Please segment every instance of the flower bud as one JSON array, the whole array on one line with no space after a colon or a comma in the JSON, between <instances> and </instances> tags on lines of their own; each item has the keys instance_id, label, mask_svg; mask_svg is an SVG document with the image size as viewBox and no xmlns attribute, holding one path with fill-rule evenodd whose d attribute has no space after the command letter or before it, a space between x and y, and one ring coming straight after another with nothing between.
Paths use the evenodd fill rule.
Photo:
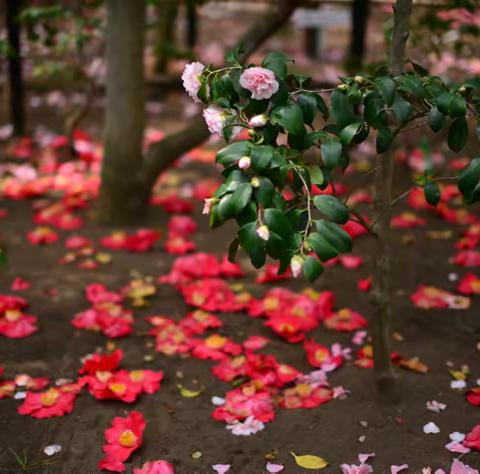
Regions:
<instances>
[{"instance_id":1,"label":"flower bud","mask_svg":"<svg viewBox=\"0 0 480 474\"><path fill-rule=\"evenodd\" d=\"M250 182L251 186L254 188L258 188L260 185L260 179L257 177L253 177Z\"/></svg>"},{"instance_id":2,"label":"flower bud","mask_svg":"<svg viewBox=\"0 0 480 474\"><path fill-rule=\"evenodd\" d=\"M251 165L251 158L248 156L244 156L242 157L241 157L238 163L238 167L243 170L248 169Z\"/></svg>"},{"instance_id":3,"label":"flower bud","mask_svg":"<svg viewBox=\"0 0 480 474\"><path fill-rule=\"evenodd\" d=\"M260 225L256 230L257 235L263 240L266 241L268 241L270 236L269 228L265 225Z\"/></svg>"},{"instance_id":4,"label":"flower bud","mask_svg":"<svg viewBox=\"0 0 480 474\"><path fill-rule=\"evenodd\" d=\"M265 126L268 120L268 117L264 114L260 114L251 118L248 123L250 127L261 127Z\"/></svg>"},{"instance_id":5,"label":"flower bud","mask_svg":"<svg viewBox=\"0 0 480 474\"><path fill-rule=\"evenodd\" d=\"M291 259L290 264L290 268L292 272L294 278L297 278L300 274L302 270L303 266L304 260L300 255L296 255Z\"/></svg>"},{"instance_id":6,"label":"flower bud","mask_svg":"<svg viewBox=\"0 0 480 474\"><path fill-rule=\"evenodd\" d=\"M461 86L458 90L459 93L461 94L465 93L467 89L466 88L465 86Z\"/></svg>"},{"instance_id":7,"label":"flower bud","mask_svg":"<svg viewBox=\"0 0 480 474\"><path fill-rule=\"evenodd\" d=\"M254 138L256 134L255 130L253 129L249 129L248 131L248 135L250 138Z\"/></svg>"},{"instance_id":8,"label":"flower bud","mask_svg":"<svg viewBox=\"0 0 480 474\"><path fill-rule=\"evenodd\" d=\"M348 85L343 83L337 86L337 89L342 90L340 91L344 91L348 90Z\"/></svg>"},{"instance_id":9,"label":"flower bud","mask_svg":"<svg viewBox=\"0 0 480 474\"><path fill-rule=\"evenodd\" d=\"M354 80L357 84L361 84L365 82L365 78L364 77L360 75L356 75L354 78Z\"/></svg>"},{"instance_id":10,"label":"flower bud","mask_svg":"<svg viewBox=\"0 0 480 474\"><path fill-rule=\"evenodd\" d=\"M213 197L211 198L206 198L204 201L204 205L202 213L205 214L210 214L212 207L219 201L217 198Z\"/></svg>"}]
</instances>

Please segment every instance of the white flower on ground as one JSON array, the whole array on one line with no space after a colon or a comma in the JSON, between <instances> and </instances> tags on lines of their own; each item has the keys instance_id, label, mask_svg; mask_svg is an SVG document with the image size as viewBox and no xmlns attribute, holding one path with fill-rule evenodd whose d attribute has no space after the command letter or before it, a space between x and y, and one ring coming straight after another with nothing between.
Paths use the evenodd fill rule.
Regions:
<instances>
[{"instance_id":1,"label":"white flower on ground","mask_svg":"<svg viewBox=\"0 0 480 474\"><path fill-rule=\"evenodd\" d=\"M429 422L423 426L423 432L426 434L438 434L440 431L439 427L433 422Z\"/></svg>"},{"instance_id":2,"label":"white flower on ground","mask_svg":"<svg viewBox=\"0 0 480 474\"><path fill-rule=\"evenodd\" d=\"M438 413L446 409L446 404L441 403L435 400L431 400L433 401L427 401L426 406L428 410Z\"/></svg>"},{"instance_id":3,"label":"white flower on ground","mask_svg":"<svg viewBox=\"0 0 480 474\"><path fill-rule=\"evenodd\" d=\"M56 444L47 446L43 449L43 451L47 456L52 456L56 454L61 451L62 447L60 445Z\"/></svg>"},{"instance_id":4,"label":"white flower on ground","mask_svg":"<svg viewBox=\"0 0 480 474\"><path fill-rule=\"evenodd\" d=\"M226 428L232 432L232 434L239 436L246 436L257 433L259 431L263 430L265 426L264 424L253 417L254 416L249 416L242 422L236 421L231 424L227 424Z\"/></svg>"},{"instance_id":5,"label":"white flower on ground","mask_svg":"<svg viewBox=\"0 0 480 474\"><path fill-rule=\"evenodd\" d=\"M182 75L183 86L194 102L199 103L198 93L201 86L200 77L205 67L202 63L196 61L186 65Z\"/></svg>"}]
</instances>

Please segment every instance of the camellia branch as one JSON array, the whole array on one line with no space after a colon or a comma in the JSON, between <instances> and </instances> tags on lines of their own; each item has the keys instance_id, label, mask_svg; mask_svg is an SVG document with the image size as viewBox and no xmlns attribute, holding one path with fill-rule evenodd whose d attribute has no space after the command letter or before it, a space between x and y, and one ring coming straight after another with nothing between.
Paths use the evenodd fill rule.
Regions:
<instances>
[{"instance_id":1,"label":"camellia branch","mask_svg":"<svg viewBox=\"0 0 480 474\"><path fill-rule=\"evenodd\" d=\"M146 154L142 173L146 186L152 186L159 175L169 167L184 153L199 145L210 136L203 117L200 115L195 117L180 131L167 137L162 140L151 145ZM286 0L279 3L278 8L269 7L267 13L261 16L241 38L238 44L243 46L239 58L242 63L267 39L286 23L295 9L302 2L298 0Z\"/></svg>"}]
</instances>

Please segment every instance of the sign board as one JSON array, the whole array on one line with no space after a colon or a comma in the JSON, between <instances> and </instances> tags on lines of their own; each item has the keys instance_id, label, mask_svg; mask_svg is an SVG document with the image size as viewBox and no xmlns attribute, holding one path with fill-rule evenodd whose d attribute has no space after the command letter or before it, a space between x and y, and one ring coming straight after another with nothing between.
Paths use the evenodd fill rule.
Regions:
<instances>
[{"instance_id":1,"label":"sign board","mask_svg":"<svg viewBox=\"0 0 480 474\"><path fill-rule=\"evenodd\" d=\"M350 27L351 21L351 14L349 9L311 9L301 8L296 10L293 16L294 25L300 28L318 28L341 27Z\"/></svg>"}]
</instances>

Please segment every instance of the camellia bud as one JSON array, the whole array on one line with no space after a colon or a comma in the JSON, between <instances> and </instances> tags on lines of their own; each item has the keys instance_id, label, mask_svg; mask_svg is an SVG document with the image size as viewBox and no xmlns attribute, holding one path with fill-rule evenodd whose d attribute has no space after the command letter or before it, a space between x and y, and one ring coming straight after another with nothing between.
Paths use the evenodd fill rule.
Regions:
<instances>
[{"instance_id":1,"label":"camellia bud","mask_svg":"<svg viewBox=\"0 0 480 474\"><path fill-rule=\"evenodd\" d=\"M348 85L342 83L337 86L337 90L338 89L342 91L346 91L348 89Z\"/></svg>"},{"instance_id":2,"label":"camellia bud","mask_svg":"<svg viewBox=\"0 0 480 474\"><path fill-rule=\"evenodd\" d=\"M458 90L459 93L461 94L465 93L467 89L466 88L465 86L461 86Z\"/></svg>"},{"instance_id":3,"label":"camellia bud","mask_svg":"<svg viewBox=\"0 0 480 474\"><path fill-rule=\"evenodd\" d=\"M251 165L251 158L248 156L244 156L242 157L241 157L238 163L238 167L243 170L248 169Z\"/></svg>"},{"instance_id":4,"label":"camellia bud","mask_svg":"<svg viewBox=\"0 0 480 474\"><path fill-rule=\"evenodd\" d=\"M252 127L261 127L265 126L268 120L268 117L264 114L260 114L253 117L249 120L249 126Z\"/></svg>"},{"instance_id":5,"label":"camellia bud","mask_svg":"<svg viewBox=\"0 0 480 474\"><path fill-rule=\"evenodd\" d=\"M251 186L255 188L258 188L260 185L260 179L257 177L253 177L250 182Z\"/></svg>"},{"instance_id":6,"label":"camellia bud","mask_svg":"<svg viewBox=\"0 0 480 474\"><path fill-rule=\"evenodd\" d=\"M213 197L211 198L206 198L204 201L204 205L202 213L205 214L210 214L212 207L219 201L218 198Z\"/></svg>"},{"instance_id":7,"label":"camellia bud","mask_svg":"<svg viewBox=\"0 0 480 474\"><path fill-rule=\"evenodd\" d=\"M290 268L295 279L296 278L300 275L300 274L302 270L304 261L303 257L299 256L300 255L296 255L291 259L290 264Z\"/></svg>"},{"instance_id":8,"label":"camellia bud","mask_svg":"<svg viewBox=\"0 0 480 474\"><path fill-rule=\"evenodd\" d=\"M270 236L269 228L265 225L260 225L256 230L257 235L263 240L266 241L268 241Z\"/></svg>"},{"instance_id":9,"label":"camellia bud","mask_svg":"<svg viewBox=\"0 0 480 474\"><path fill-rule=\"evenodd\" d=\"M357 75L354 77L354 81L359 84L361 84L365 82L365 78L364 77L360 75Z\"/></svg>"},{"instance_id":10,"label":"camellia bud","mask_svg":"<svg viewBox=\"0 0 480 474\"><path fill-rule=\"evenodd\" d=\"M256 134L255 130L253 129L249 129L248 131L248 135L250 138L254 138Z\"/></svg>"}]
</instances>

